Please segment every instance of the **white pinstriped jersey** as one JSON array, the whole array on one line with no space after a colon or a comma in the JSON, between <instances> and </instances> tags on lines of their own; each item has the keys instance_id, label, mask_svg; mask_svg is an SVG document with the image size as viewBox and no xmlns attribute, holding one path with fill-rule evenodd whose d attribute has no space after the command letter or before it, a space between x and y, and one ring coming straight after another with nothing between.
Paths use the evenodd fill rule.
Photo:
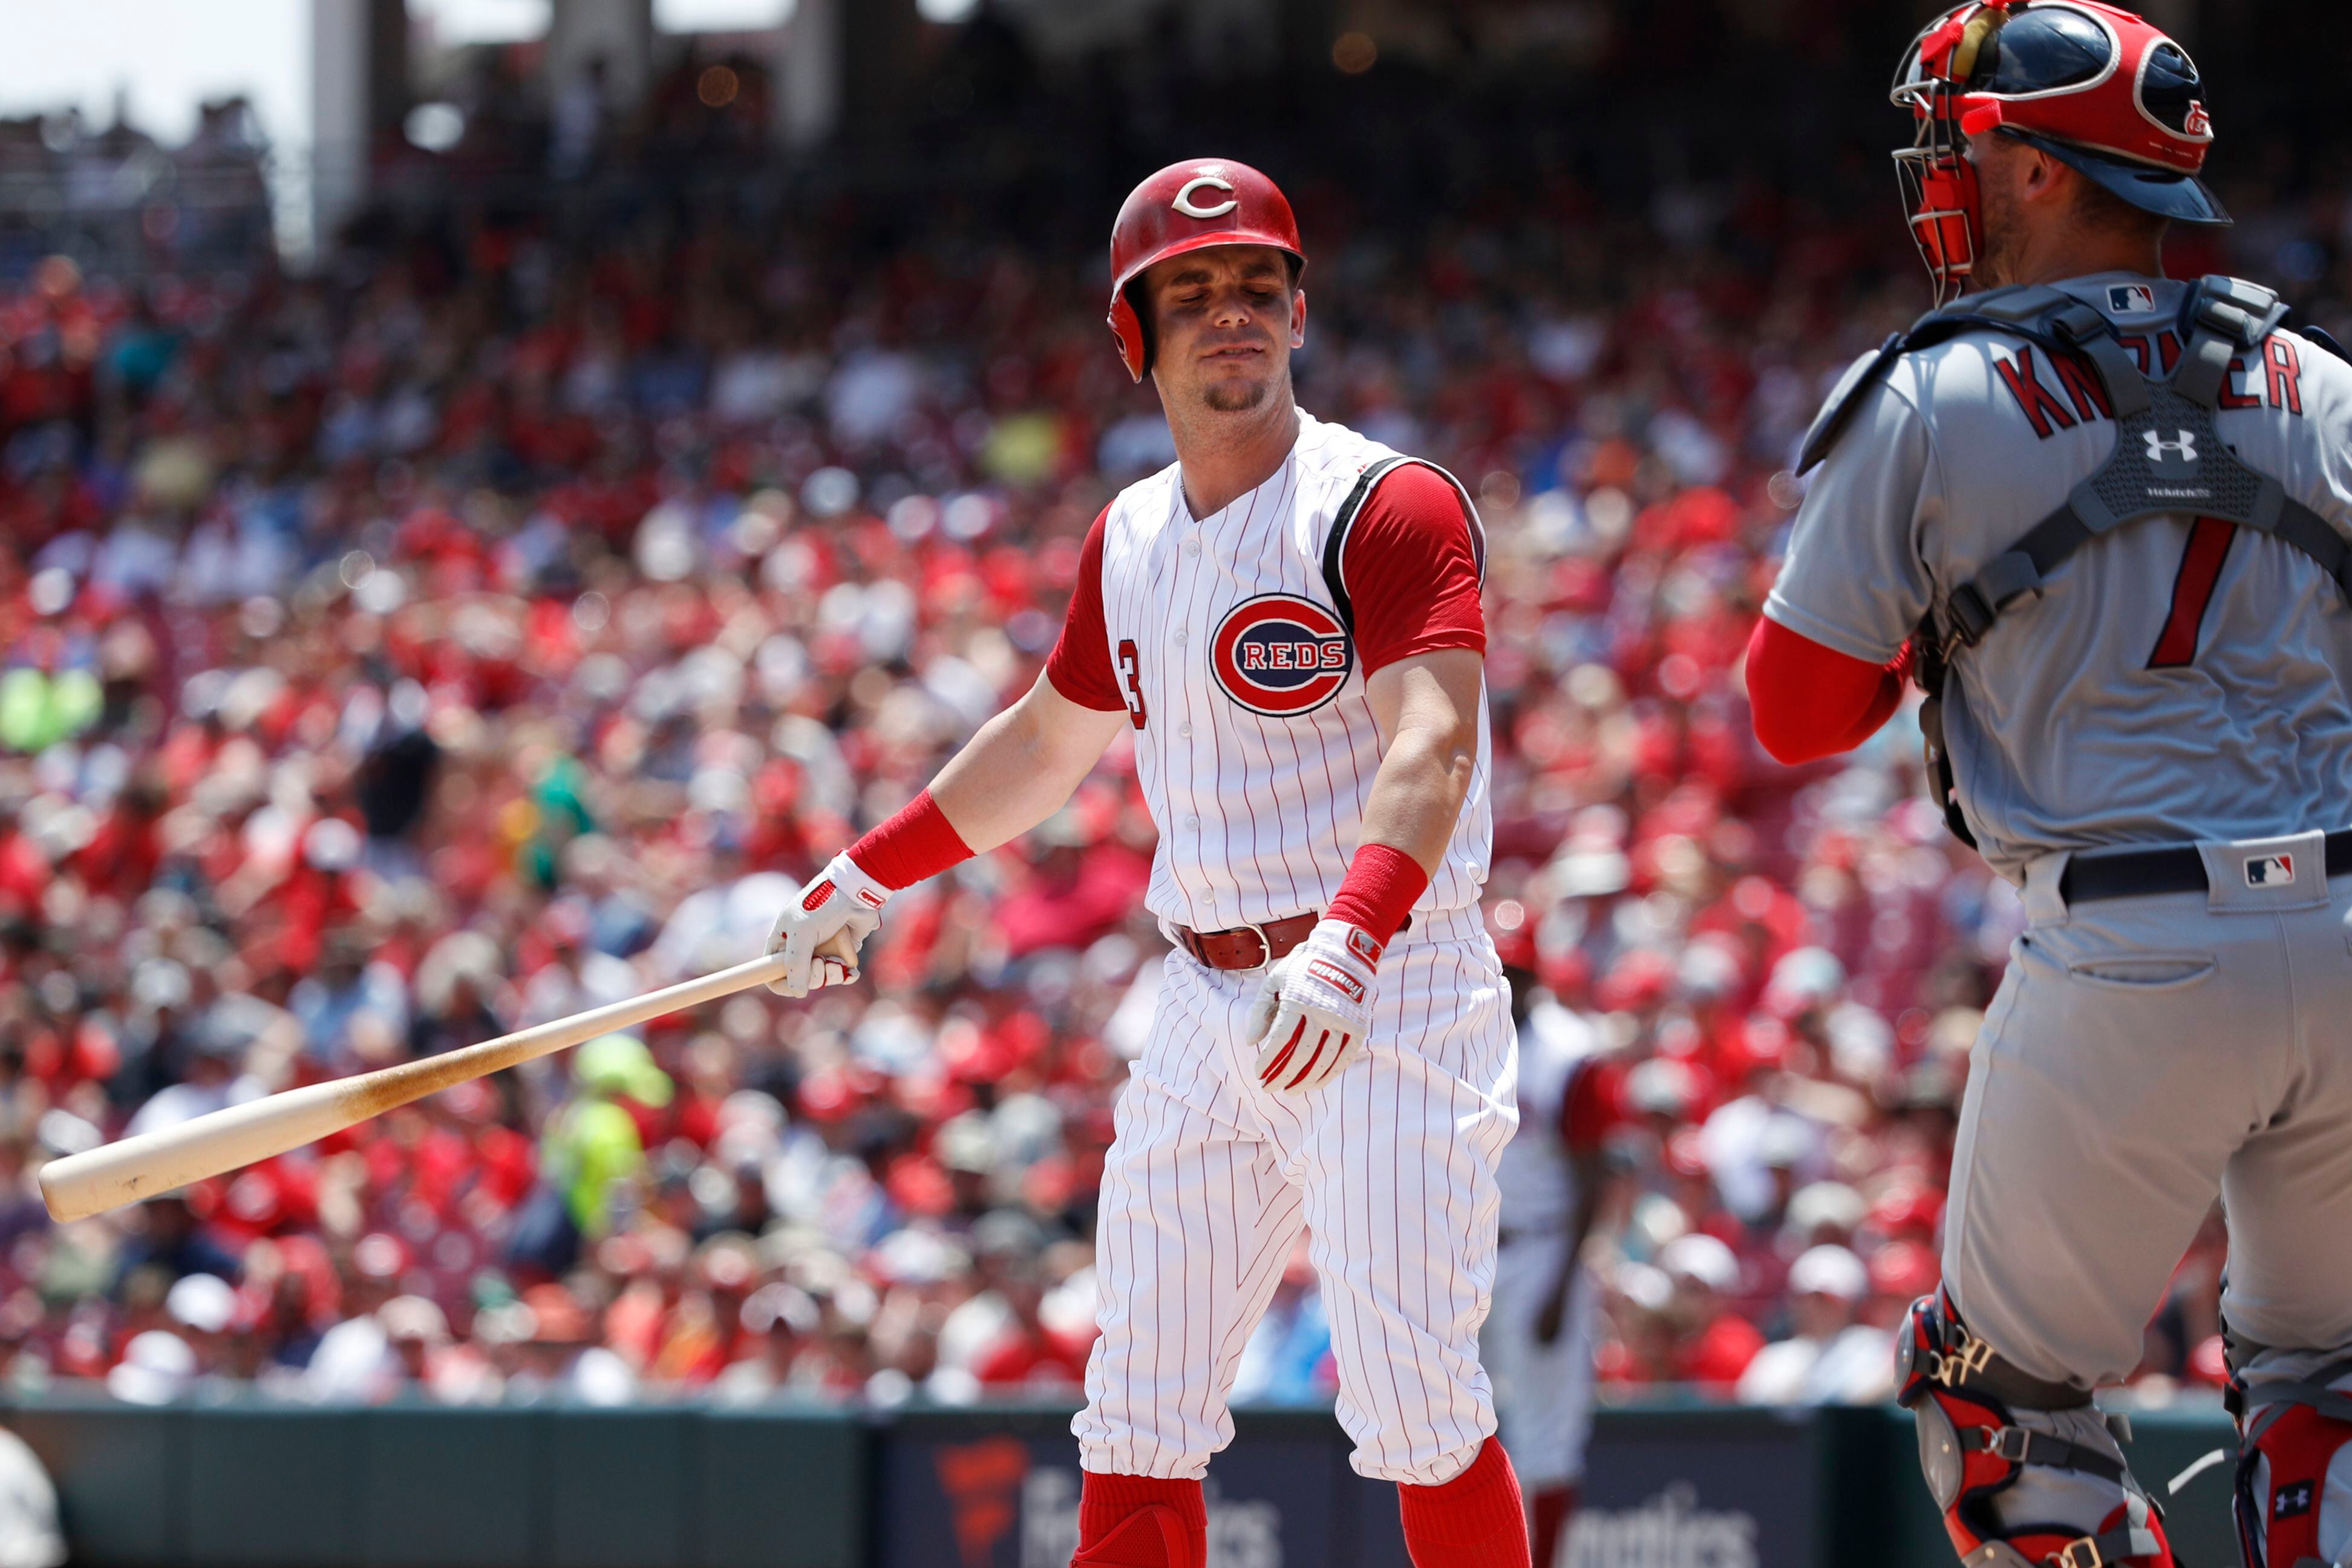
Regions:
<instances>
[{"instance_id":1,"label":"white pinstriped jersey","mask_svg":"<svg viewBox=\"0 0 2352 1568\"><path fill-rule=\"evenodd\" d=\"M1138 775L1160 836L1145 904L1155 916L1198 930L1218 930L1324 909L1338 891L1360 837L1362 812L1384 751L1353 644L1325 581L1324 562L1333 523L1367 468L1395 454L1377 442L1301 412L1298 438L1287 461L1263 484L1207 518L1192 518L1176 465L1126 489L1108 509L1102 529L1101 595L1110 666L1134 723ZM1417 905L1416 913L1461 909L1476 901L1491 844L1488 722L1481 704L1476 764L1445 859Z\"/></svg>"}]
</instances>

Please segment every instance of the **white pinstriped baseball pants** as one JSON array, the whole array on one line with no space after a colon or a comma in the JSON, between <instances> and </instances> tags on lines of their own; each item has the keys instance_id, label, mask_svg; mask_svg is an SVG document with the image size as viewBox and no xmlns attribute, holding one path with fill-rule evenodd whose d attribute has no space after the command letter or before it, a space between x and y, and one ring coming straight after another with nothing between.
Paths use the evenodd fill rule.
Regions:
<instances>
[{"instance_id":1,"label":"white pinstriped baseball pants","mask_svg":"<svg viewBox=\"0 0 2352 1568\"><path fill-rule=\"evenodd\" d=\"M1355 1445L1350 1465L1363 1476L1433 1486L1461 1472L1496 1427L1491 1392L1477 1350L1495 1276L1498 1198L1494 1164L1516 1127L1517 1042L1499 965L1475 909L1437 915L1393 942L1381 967L1368 1049L1335 1080L1305 1096L1276 1095L1254 1080L1255 1048L1243 1036L1260 975L1212 972L1180 952L1171 954L1152 1033L1119 1103L1101 1192L1097 1257L1101 1335L1088 1363L1086 1407L1073 1422L1087 1470L1196 1479L1234 1435L1226 1404L1242 1349L1267 1303L1303 1225L1328 1305L1339 1377L1338 1418Z\"/></svg>"}]
</instances>

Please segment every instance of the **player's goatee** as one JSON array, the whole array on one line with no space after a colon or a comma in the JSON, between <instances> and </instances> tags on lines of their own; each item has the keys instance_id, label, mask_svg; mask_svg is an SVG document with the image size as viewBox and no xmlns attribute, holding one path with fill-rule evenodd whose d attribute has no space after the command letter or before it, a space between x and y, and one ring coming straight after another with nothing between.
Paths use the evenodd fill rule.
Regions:
<instances>
[{"instance_id":1,"label":"player's goatee","mask_svg":"<svg viewBox=\"0 0 2352 1568\"><path fill-rule=\"evenodd\" d=\"M1245 384L1236 386L1223 385L1210 387L1203 392L1203 402L1212 411L1237 413L1254 410L1265 403L1270 391L1269 385L1262 384Z\"/></svg>"}]
</instances>

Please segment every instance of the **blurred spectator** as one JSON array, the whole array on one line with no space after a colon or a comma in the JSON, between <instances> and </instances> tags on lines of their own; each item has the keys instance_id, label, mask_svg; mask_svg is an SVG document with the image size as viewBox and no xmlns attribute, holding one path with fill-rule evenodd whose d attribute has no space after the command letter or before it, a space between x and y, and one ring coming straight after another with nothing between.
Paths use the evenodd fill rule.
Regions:
<instances>
[{"instance_id":1,"label":"blurred spectator","mask_svg":"<svg viewBox=\"0 0 2352 1568\"><path fill-rule=\"evenodd\" d=\"M1236 1370L1232 1397L1234 1401L1290 1405L1311 1404L1332 1398L1338 1388L1328 1321L1308 1258L1307 1236L1302 1234L1293 1249L1264 1318L1246 1342Z\"/></svg>"},{"instance_id":2,"label":"blurred spectator","mask_svg":"<svg viewBox=\"0 0 2352 1568\"><path fill-rule=\"evenodd\" d=\"M1039 1317L1045 1292L1040 1260L1024 1256L1006 1258L992 1273L995 1287L1006 1308L1006 1321L991 1343L975 1357L971 1372L983 1391L995 1394L1073 1394L1082 1389L1092 1331L1072 1334L1047 1327Z\"/></svg>"},{"instance_id":3,"label":"blurred spectator","mask_svg":"<svg viewBox=\"0 0 2352 1568\"><path fill-rule=\"evenodd\" d=\"M236 1292L225 1280L209 1274L190 1274L173 1283L166 1296L163 1308L174 1330L190 1347L199 1376L229 1373L235 1369L227 1352L227 1338L240 1310Z\"/></svg>"},{"instance_id":4,"label":"blurred spectator","mask_svg":"<svg viewBox=\"0 0 2352 1568\"><path fill-rule=\"evenodd\" d=\"M184 1339L160 1328L133 1335L121 1358L107 1373L105 1388L113 1397L132 1404L153 1405L168 1404L185 1395L194 1385L198 1373L195 1355Z\"/></svg>"},{"instance_id":5,"label":"blurred spectator","mask_svg":"<svg viewBox=\"0 0 2352 1568\"><path fill-rule=\"evenodd\" d=\"M168 1194L144 1204L136 1211L138 1226L124 1240L117 1255L118 1279L126 1279L143 1267L160 1268L173 1280L197 1275L235 1279L240 1272L240 1260L198 1224L184 1196Z\"/></svg>"},{"instance_id":6,"label":"blurred spectator","mask_svg":"<svg viewBox=\"0 0 2352 1568\"><path fill-rule=\"evenodd\" d=\"M1788 1289L1793 1333L1759 1350L1738 1381L1737 1395L1743 1403L1781 1405L1869 1402L1892 1393L1894 1345L1890 1335L1854 1321L1854 1314L1869 1289L1868 1269L1846 1247L1826 1244L1806 1250L1789 1270Z\"/></svg>"},{"instance_id":7,"label":"blurred spectator","mask_svg":"<svg viewBox=\"0 0 2352 1568\"><path fill-rule=\"evenodd\" d=\"M807 1342L819 1330L820 1310L806 1293L789 1284L778 1280L761 1287L743 1303L740 1326L754 1344L751 1353L720 1372L713 1385L713 1395L723 1403L753 1403L788 1393L796 1386L795 1366Z\"/></svg>"},{"instance_id":8,"label":"blurred spectator","mask_svg":"<svg viewBox=\"0 0 2352 1568\"><path fill-rule=\"evenodd\" d=\"M523 1398L554 1396L596 1406L627 1404L636 1395L637 1379L622 1357L593 1342L593 1320L562 1284L550 1283L531 1287L507 1310L515 1316L507 1330L519 1348L514 1370L507 1378L507 1390Z\"/></svg>"},{"instance_id":9,"label":"blurred spectator","mask_svg":"<svg viewBox=\"0 0 2352 1568\"><path fill-rule=\"evenodd\" d=\"M404 1247L392 1236L378 1232L362 1238L352 1252L352 1267L342 1273L339 1306L342 1319L320 1335L315 1351L302 1369L304 1393L320 1402L345 1400L375 1403L389 1397L399 1382L402 1368L392 1348L384 1310L396 1296L399 1275L406 1260Z\"/></svg>"},{"instance_id":10,"label":"blurred spectator","mask_svg":"<svg viewBox=\"0 0 2352 1568\"><path fill-rule=\"evenodd\" d=\"M516 1259L551 1277L569 1270L584 1243L593 1244L613 1229L616 1206L635 1201L634 1188L646 1171L644 1134L625 1101L651 1110L668 1105L674 1086L635 1036L611 1034L586 1042L571 1056L573 1097L551 1116L541 1151L541 1185L516 1232Z\"/></svg>"},{"instance_id":11,"label":"blurred spectator","mask_svg":"<svg viewBox=\"0 0 2352 1568\"><path fill-rule=\"evenodd\" d=\"M1676 1328L1676 1381L1694 1383L1713 1393L1729 1393L1763 1346L1763 1336L1755 1326L1731 1310L1726 1300L1739 1290L1740 1268L1730 1248L1714 1237L1694 1233L1675 1239L1659 1252L1659 1264L1671 1285L1672 1296L1668 1312Z\"/></svg>"}]
</instances>

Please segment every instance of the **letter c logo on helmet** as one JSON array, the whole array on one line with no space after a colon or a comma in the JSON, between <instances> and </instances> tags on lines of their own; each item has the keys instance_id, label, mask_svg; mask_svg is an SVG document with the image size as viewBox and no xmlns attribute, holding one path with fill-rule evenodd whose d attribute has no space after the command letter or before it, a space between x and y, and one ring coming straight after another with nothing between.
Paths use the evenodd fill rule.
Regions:
<instances>
[{"instance_id":1,"label":"letter c logo on helmet","mask_svg":"<svg viewBox=\"0 0 2352 1568\"><path fill-rule=\"evenodd\" d=\"M1131 287L1154 263L1198 249L1227 245L1263 246L1281 250L1291 258L1294 280L1307 264L1292 208L1273 180L1253 167L1227 159L1192 159L1164 167L1137 185L1121 205L1110 240L1110 268L1113 282L1107 317L1124 363L1138 381L1150 367L1150 342Z\"/></svg>"},{"instance_id":2,"label":"letter c logo on helmet","mask_svg":"<svg viewBox=\"0 0 2352 1568\"><path fill-rule=\"evenodd\" d=\"M1215 175L1201 174L1187 182L1179 191L1171 205L1177 212L1197 219L1208 219L1221 216L1234 210L1240 204L1231 195L1234 189L1231 183ZM1193 199L1193 193L1204 187L1227 193L1226 200L1209 206L1199 205Z\"/></svg>"}]
</instances>

